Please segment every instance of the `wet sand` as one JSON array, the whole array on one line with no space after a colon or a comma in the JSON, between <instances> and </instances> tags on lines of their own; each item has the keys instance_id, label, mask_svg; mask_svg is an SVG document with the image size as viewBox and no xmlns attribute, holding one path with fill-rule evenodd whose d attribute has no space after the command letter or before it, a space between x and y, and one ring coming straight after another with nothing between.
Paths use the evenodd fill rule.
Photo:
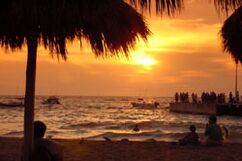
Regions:
<instances>
[{"instance_id":1,"label":"wet sand","mask_svg":"<svg viewBox=\"0 0 242 161\"><path fill-rule=\"evenodd\" d=\"M170 142L156 142L151 140L149 141L96 141L88 141L80 142L80 140L74 139L57 139L56 141L60 142L64 147L64 160L67 161L242 161L242 152L241 154L242 147L242 143L225 143L224 145L217 147L208 147L204 145L192 146L183 146L175 145ZM22 139L12 138L0 138L0 161L19 161Z\"/></svg>"}]
</instances>

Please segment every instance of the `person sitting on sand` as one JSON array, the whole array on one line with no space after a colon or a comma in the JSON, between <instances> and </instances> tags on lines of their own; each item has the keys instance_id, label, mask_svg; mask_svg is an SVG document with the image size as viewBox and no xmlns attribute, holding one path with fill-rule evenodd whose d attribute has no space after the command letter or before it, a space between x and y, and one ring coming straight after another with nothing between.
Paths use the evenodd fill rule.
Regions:
<instances>
[{"instance_id":1,"label":"person sitting on sand","mask_svg":"<svg viewBox=\"0 0 242 161\"><path fill-rule=\"evenodd\" d=\"M191 125L189 129L190 129L190 132L187 133L185 137L179 140L179 144L182 145L195 145L199 144L199 137L197 133L196 134L196 129L195 125Z\"/></svg>"},{"instance_id":2,"label":"person sitting on sand","mask_svg":"<svg viewBox=\"0 0 242 161\"><path fill-rule=\"evenodd\" d=\"M206 126L205 131L205 136L207 137L206 144L209 146L214 146L221 145L222 143L223 138L222 135L222 131L220 127L217 123L217 117L215 115L211 115L210 117L209 115L209 122Z\"/></svg>"},{"instance_id":3,"label":"person sitting on sand","mask_svg":"<svg viewBox=\"0 0 242 161\"><path fill-rule=\"evenodd\" d=\"M39 121L35 121L34 124L34 148L33 153L31 157L31 161L63 161L63 146L58 143L51 140L47 139L44 138L45 132L47 127L46 126L43 122Z\"/></svg>"}]
</instances>

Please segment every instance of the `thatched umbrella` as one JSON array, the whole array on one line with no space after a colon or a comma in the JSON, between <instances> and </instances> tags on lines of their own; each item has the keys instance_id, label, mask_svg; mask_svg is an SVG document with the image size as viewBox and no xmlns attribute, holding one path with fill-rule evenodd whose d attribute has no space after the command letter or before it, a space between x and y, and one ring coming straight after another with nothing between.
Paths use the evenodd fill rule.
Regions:
<instances>
[{"instance_id":1,"label":"thatched umbrella","mask_svg":"<svg viewBox=\"0 0 242 161\"><path fill-rule=\"evenodd\" d=\"M33 130L35 86L36 70L37 50L38 44L43 44L45 48L49 49L51 53L66 59L67 58L66 45L66 41L73 41L75 38L80 40L83 38L89 41L93 50L96 55L116 55L121 52L127 55L130 47L134 45L136 38L140 37L146 40L149 33L149 31L143 19L143 17L127 4L120 0L47 0L0 0L0 43L2 47L13 49L21 49L26 43L28 54L27 60L26 79L25 101L24 120L24 161L27 161L33 148Z\"/></svg>"},{"instance_id":2,"label":"thatched umbrella","mask_svg":"<svg viewBox=\"0 0 242 161\"><path fill-rule=\"evenodd\" d=\"M231 54L235 61L238 62L242 63L242 6L241 6L225 21L220 33L221 33L222 40L224 51L225 51Z\"/></svg>"},{"instance_id":3,"label":"thatched umbrella","mask_svg":"<svg viewBox=\"0 0 242 161\"><path fill-rule=\"evenodd\" d=\"M224 11L227 15L229 11L234 11L234 10L242 5L242 0L214 0L214 4L218 13L222 13L220 12L224 13Z\"/></svg>"},{"instance_id":4,"label":"thatched umbrella","mask_svg":"<svg viewBox=\"0 0 242 161\"><path fill-rule=\"evenodd\" d=\"M134 5L135 7L139 7L143 10L148 10L150 13L153 5L154 6L156 11L156 14L160 14L161 16L165 14L168 14L166 15L171 16L177 13L180 13L184 6L184 0L129 0L130 4ZM154 5L152 4L155 3Z\"/></svg>"},{"instance_id":5,"label":"thatched umbrella","mask_svg":"<svg viewBox=\"0 0 242 161\"><path fill-rule=\"evenodd\" d=\"M238 74L237 76L238 65L239 61L242 65L242 6L241 6L225 21L220 33L222 38L223 47L224 51L230 53L235 61L236 65L235 84L235 94L237 94L237 82Z\"/></svg>"},{"instance_id":6,"label":"thatched umbrella","mask_svg":"<svg viewBox=\"0 0 242 161\"><path fill-rule=\"evenodd\" d=\"M184 0L125 0L128 1L136 7L140 6L141 8L145 10L149 10L151 13L152 7L155 7L156 13L161 15L166 14L167 14L170 16L171 16L177 13L180 13L181 11L184 7ZM232 11L242 5L242 0L208 0L206 1L213 2L218 13L226 13L226 14L230 11Z\"/></svg>"}]
</instances>

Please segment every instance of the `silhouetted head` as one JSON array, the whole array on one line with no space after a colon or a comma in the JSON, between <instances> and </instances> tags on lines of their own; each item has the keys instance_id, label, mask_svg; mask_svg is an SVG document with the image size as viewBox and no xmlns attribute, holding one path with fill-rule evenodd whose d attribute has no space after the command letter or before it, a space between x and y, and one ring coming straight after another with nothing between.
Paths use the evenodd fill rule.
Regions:
<instances>
[{"instance_id":1,"label":"silhouetted head","mask_svg":"<svg viewBox=\"0 0 242 161\"><path fill-rule=\"evenodd\" d=\"M133 130L133 131L138 132L140 130L137 124L136 124Z\"/></svg>"},{"instance_id":2,"label":"silhouetted head","mask_svg":"<svg viewBox=\"0 0 242 161\"><path fill-rule=\"evenodd\" d=\"M43 122L39 121L35 121L34 124L34 138L43 138L45 134L46 128L47 128L45 124Z\"/></svg>"},{"instance_id":3,"label":"silhouetted head","mask_svg":"<svg viewBox=\"0 0 242 161\"><path fill-rule=\"evenodd\" d=\"M195 125L191 125L190 128L191 133L192 132L196 132L196 128Z\"/></svg>"},{"instance_id":4,"label":"silhouetted head","mask_svg":"<svg viewBox=\"0 0 242 161\"><path fill-rule=\"evenodd\" d=\"M210 115L209 118L209 123L213 124L217 122L217 118L216 115Z\"/></svg>"}]
</instances>

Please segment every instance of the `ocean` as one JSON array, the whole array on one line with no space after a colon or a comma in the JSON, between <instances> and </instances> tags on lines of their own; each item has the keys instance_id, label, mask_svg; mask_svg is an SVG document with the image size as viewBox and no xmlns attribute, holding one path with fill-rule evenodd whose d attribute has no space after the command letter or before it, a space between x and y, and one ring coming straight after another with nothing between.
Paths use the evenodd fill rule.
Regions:
<instances>
[{"instance_id":1,"label":"ocean","mask_svg":"<svg viewBox=\"0 0 242 161\"><path fill-rule=\"evenodd\" d=\"M160 106L155 109L146 108L146 109L132 107L131 102L137 101L138 97L75 97L61 96L59 97L60 105L45 105L41 102L48 97L36 96L35 115L35 120L40 120L45 122L47 126L47 130L46 137L53 138L62 138L73 139L82 138L96 140L100 140L105 136L115 140L125 139L134 140L154 139L168 141L177 140L179 134L187 132L190 125L193 124L197 127L197 133L203 133L208 119L206 115L201 115L181 114L169 112L168 105L174 99L170 97L144 97L145 100L151 100L159 102ZM23 125L24 109L21 107L10 107L6 108L0 107L0 136L9 137L23 137ZM230 132L242 133L242 117L222 116L218 116L218 123L227 127ZM7 96L0 97L0 102L14 98ZM140 130L138 133L132 130L137 124Z\"/></svg>"}]
</instances>

